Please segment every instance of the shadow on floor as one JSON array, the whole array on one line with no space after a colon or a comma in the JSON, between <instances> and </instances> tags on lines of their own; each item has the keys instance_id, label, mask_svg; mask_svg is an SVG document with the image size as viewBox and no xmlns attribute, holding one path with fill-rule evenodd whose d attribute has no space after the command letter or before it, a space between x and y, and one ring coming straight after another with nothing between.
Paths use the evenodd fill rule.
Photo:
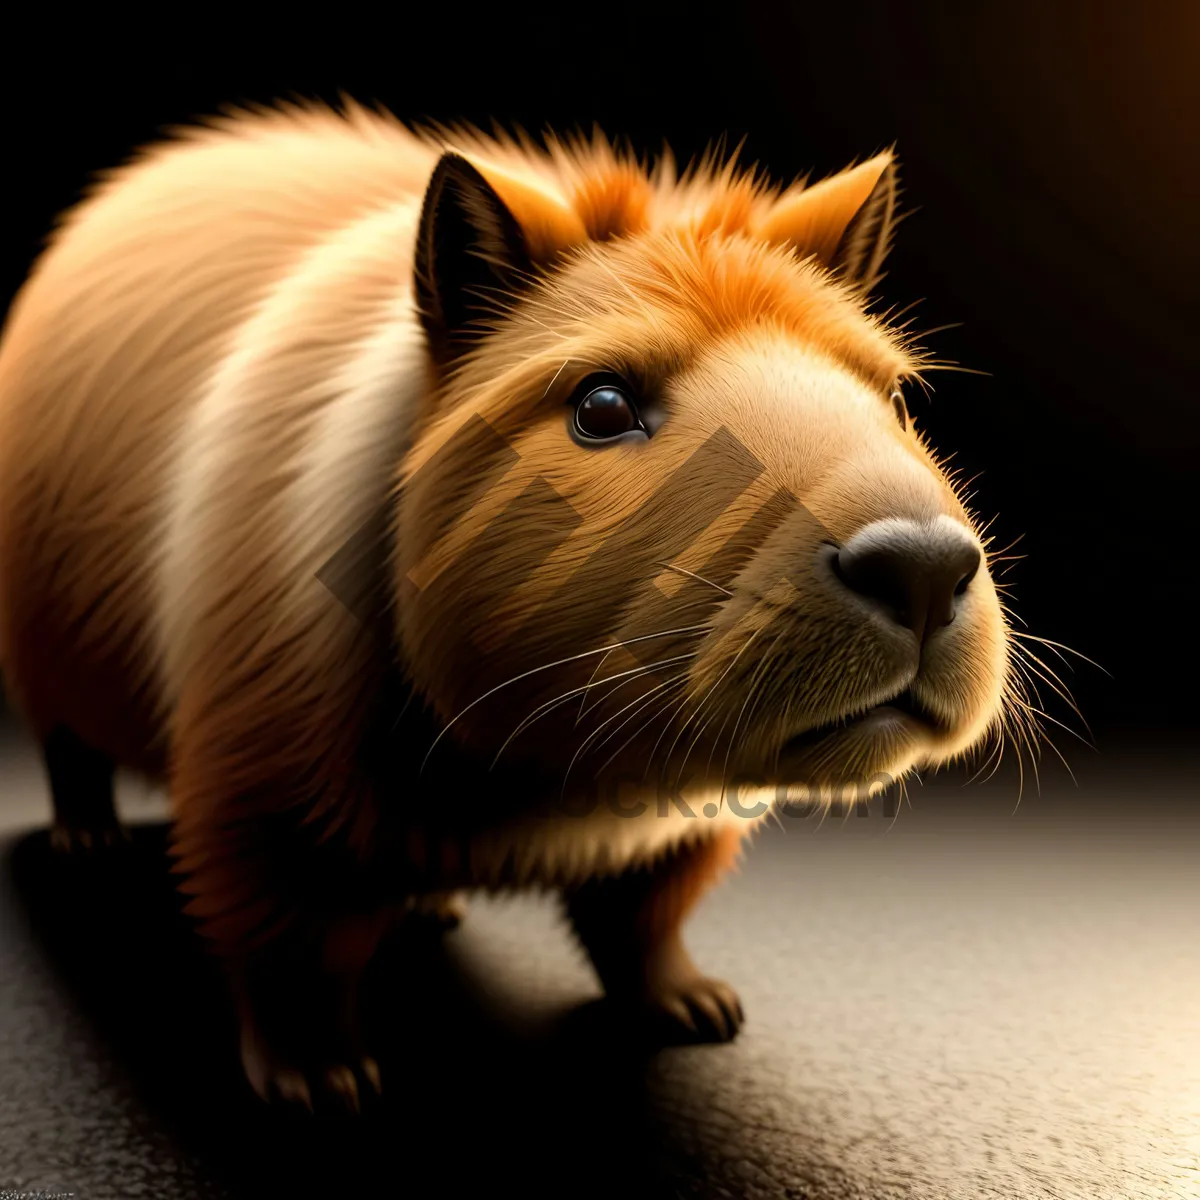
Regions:
<instances>
[{"instance_id":1,"label":"shadow on floor","mask_svg":"<svg viewBox=\"0 0 1200 1200\"><path fill-rule=\"evenodd\" d=\"M602 1003L594 1002L537 1022L514 1020L513 999L496 996L448 939L408 934L385 952L371 982L371 1024L385 1079L385 1101L359 1121L283 1118L262 1107L241 1079L231 1014L218 975L185 923L166 868L164 827L139 826L130 849L85 866L51 854L45 833L30 834L13 846L8 867L35 940L76 1007L86 1015L98 1046L109 1047L138 1095L137 1106L201 1163L227 1195L475 1194L514 1189L524 1196L706 1195L704 1164L695 1161L695 1129L673 1150L669 1111L654 1100L646 1084L652 1056L630 1047Z\"/></svg>"}]
</instances>

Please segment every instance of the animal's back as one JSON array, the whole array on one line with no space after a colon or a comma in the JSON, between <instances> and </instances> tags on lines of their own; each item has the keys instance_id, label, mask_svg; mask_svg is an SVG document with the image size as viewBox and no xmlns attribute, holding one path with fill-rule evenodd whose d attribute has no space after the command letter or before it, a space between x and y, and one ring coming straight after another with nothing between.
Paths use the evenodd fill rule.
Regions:
<instances>
[{"instance_id":1,"label":"animal's back","mask_svg":"<svg viewBox=\"0 0 1200 1200\"><path fill-rule=\"evenodd\" d=\"M156 772L162 763L161 684L153 643L157 580L170 487L191 456L187 427L214 371L271 292L324 246L382 209L416 204L436 154L399 125L360 111L348 122L327 114L283 113L244 116L158 147L104 180L64 221L13 306L0 347L0 658L8 687L37 734L61 722L126 763Z\"/></svg>"}]
</instances>

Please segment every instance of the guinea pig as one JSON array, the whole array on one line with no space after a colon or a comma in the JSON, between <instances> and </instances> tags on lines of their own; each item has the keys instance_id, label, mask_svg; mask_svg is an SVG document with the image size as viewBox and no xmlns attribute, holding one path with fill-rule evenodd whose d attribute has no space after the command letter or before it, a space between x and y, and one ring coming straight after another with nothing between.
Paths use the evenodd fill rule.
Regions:
<instances>
[{"instance_id":1,"label":"guinea pig","mask_svg":"<svg viewBox=\"0 0 1200 1200\"><path fill-rule=\"evenodd\" d=\"M712 153L680 172L668 152L648 165L603 139L487 135L468 128L412 128L381 111L302 104L239 110L176 131L102 178L60 223L12 307L0 346L0 658L8 691L44 751L60 848L119 842L112 776L118 765L162 782L171 798L171 855L189 915L228 973L247 1080L264 1099L356 1109L381 1087L381 1072L356 1018L359 977L394 920L418 911L453 924L470 889L554 888L611 1002L664 1035L726 1041L744 1021L736 991L695 966L680 936L688 912L737 860L746 837L798 791L872 787L969 754L1000 728L1012 699L1011 637L980 524L910 416L904 396L929 359L872 306L896 220L897 166L888 151L815 183L776 184Z\"/></svg>"}]
</instances>

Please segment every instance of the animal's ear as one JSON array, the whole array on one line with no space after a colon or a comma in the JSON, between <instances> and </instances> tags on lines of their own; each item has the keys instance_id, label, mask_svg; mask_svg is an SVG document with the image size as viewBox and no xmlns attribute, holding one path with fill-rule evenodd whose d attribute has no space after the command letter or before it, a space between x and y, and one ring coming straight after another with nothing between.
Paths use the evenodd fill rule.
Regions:
<instances>
[{"instance_id":1,"label":"animal's ear","mask_svg":"<svg viewBox=\"0 0 1200 1200\"><path fill-rule=\"evenodd\" d=\"M532 260L523 234L512 213L476 168L460 155L445 153L438 163L426 190L418 228L414 264L416 304L435 358L444 364L465 350L473 323L502 305L532 269Z\"/></svg>"},{"instance_id":2,"label":"animal's ear","mask_svg":"<svg viewBox=\"0 0 1200 1200\"><path fill-rule=\"evenodd\" d=\"M896 218L897 170L893 154L888 150L859 165L784 196L766 213L756 230L758 236L772 243L791 244L802 256L814 255L825 267L839 272L844 280L867 293L880 279L882 263L890 248Z\"/></svg>"},{"instance_id":3,"label":"animal's ear","mask_svg":"<svg viewBox=\"0 0 1200 1200\"><path fill-rule=\"evenodd\" d=\"M418 229L414 266L416 301L434 356L444 365L458 356L469 345L473 324L502 310L529 284L536 266L550 262L559 253L587 237L581 221L563 202L538 188L495 167L474 164L462 155L447 151L439 161L427 187Z\"/></svg>"}]
</instances>

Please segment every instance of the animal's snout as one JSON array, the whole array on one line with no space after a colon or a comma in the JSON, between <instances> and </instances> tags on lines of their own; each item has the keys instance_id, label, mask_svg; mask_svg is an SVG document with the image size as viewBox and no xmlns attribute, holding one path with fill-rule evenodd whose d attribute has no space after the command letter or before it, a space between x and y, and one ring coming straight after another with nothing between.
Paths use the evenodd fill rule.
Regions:
<instances>
[{"instance_id":1,"label":"animal's snout","mask_svg":"<svg viewBox=\"0 0 1200 1200\"><path fill-rule=\"evenodd\" d=\"M845 587L871 602L896 623L915 632L919 642L953 621L961 598L967 592L979 568L982 557L977 542L961 524L945 517L926 523L894 518L876 521L860 530L830 559L835 574Z\"/></svg>"}]
</instances>

